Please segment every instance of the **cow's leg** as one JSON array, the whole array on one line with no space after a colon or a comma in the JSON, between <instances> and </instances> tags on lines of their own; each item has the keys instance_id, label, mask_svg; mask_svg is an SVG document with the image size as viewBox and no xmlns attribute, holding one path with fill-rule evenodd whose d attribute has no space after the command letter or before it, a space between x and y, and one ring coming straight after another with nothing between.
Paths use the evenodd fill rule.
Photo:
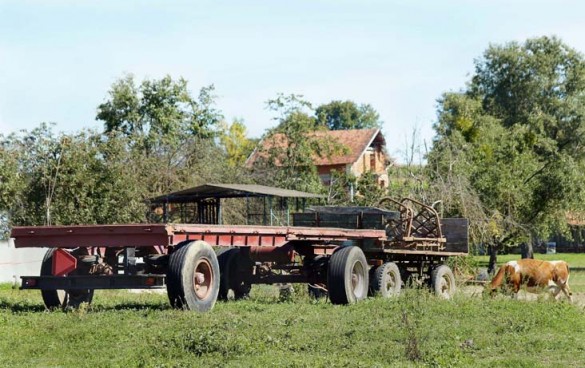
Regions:
<instances>
[{"instance_id":1,"label":"cow's leg","mask_svg":"<svg viewBox=\"0 0 585 368\"><path fill-rule=\"evenodd\" d=\"M569 287L568 282L561 286L561 289L570 302L572 303L572 293Z\"/></svg>"},{"instance_id":2,"label":"cow's leg","mask_svg":"<svg viewBox=\"0 0 585 368\"><path fill-rule=\"evenodd\" d=\"M512 298L514 299L518 299L520 289L520 285L521 286L519 282L514 281L513 286L513 291Z\"/></svg>"},{"instance_id":3,"label":"cow's leg","mask_svg":"<svg viewBox=\"0 0 585 368\"><path fill-rule=\"evenodd\" d=\"M562 289L562 287L561 286L553 285L554 286L549 286L549 291L552 298L556 301L558 296Z\"/></svg>"}]
</instances>

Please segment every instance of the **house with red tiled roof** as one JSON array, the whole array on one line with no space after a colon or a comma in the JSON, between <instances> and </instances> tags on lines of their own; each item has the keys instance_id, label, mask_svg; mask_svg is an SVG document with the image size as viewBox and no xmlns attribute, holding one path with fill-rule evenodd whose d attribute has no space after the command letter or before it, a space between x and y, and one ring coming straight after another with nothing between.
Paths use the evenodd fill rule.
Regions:
<instances>
[{"instance_id":1,"label":"house with red tiled roof","mask_svg":"<svg viewBox=\"0 0 585 368\"><path fill-rule=\"evenodd\" d=\"M376 174L379 185L384 188L388 187L388 180L387 169L391 161L385 150L385 140L380 129L373 129L338 130L326 131L316 131L311 134L317 137L326 139L339 145L344 148L341 153L334 153L328 156L317 156L313 158L322 182L327 185L331 183L331 171L344 172L359 177L363 174L370 171ZM273 136L271 140L266 140L260 143L260 148L254 151L247 161L247 165L252 166L262 156L262 152L268 152L273 144L286 145L284 136Z\"/></svg>"}]
</instances>

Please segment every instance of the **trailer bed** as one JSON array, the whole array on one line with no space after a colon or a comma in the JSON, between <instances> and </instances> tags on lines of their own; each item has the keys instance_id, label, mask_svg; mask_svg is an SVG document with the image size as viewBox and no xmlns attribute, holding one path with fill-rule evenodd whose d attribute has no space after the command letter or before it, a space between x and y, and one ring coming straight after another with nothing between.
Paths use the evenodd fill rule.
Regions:
<instances>
[{"instance_id":1,"label":"trailer bed","mask_svg":"<svg viewBox=\"0 0 585 368\"><path fill-rule=\"evenodd\" d=\"M365 239L381 241L386 237L384 230L298 227L256 226L233 226L211 225L177 224L132 224L128 225L87 225L65 226L33 226L13 227L12 232L16 248L31 247L74 248L79 246L90 247L132 247L155 246L172 246L186 240L203 240L214 246L269 246L278 247L286 244L291 241L298 241L341 242L351 240L361 240Z\"/></svg>"}]
</instances>

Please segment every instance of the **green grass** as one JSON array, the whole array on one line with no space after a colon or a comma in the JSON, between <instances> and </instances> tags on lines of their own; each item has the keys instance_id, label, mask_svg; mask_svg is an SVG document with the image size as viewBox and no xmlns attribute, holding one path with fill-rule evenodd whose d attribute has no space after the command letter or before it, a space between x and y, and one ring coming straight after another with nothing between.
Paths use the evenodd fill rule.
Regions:
<instances>
[{"instance_id":1,"label":"green grass","mask_svg":"<svg viewBox=\"0 0 585 368\"><path fill-rule=\"evenodd\" d=\"M38 292L14 290L6 284L0 288L0 367L210 367L229 366L322 367L341 366L350 367L425 366L486 367L501 366L512 367L581 366L585 359L585 313L582 307L562 302L512 300L508 298L484 299L480 296L459 295L452 301L439 300L425 290L407 290L398 298L389 300L376 298L348 306L335 306L325 301L312 301L299 292L292 302L281 302L270 287L254 288L251 300L220 303L209 313L201 314L169 309L165 294L133 294L123 291L97 291L92 306L73 311L45 311Z\"/></svg>"}]
</instances>

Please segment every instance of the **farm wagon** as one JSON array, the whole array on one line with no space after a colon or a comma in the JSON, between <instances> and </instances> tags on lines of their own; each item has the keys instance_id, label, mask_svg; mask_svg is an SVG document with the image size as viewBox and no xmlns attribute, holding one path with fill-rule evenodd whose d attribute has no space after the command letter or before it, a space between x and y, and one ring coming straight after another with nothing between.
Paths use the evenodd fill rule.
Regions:
<instances>
[{"instance_id":1,"label":"farm wagon","mask_svg":"<svg viewBox=\"0 0 585 368\"><path fill-rule=\"evenodd\" d=\"M16 247L49 247L41 264L40 276L23 276L21 289L40 289L45 305L49 308L76 306L83 302L90 303L96 289L166 289L171 306L202 312L210 310L217 300L247 298L253 284L306 283L314 296L327 295L333 304L353 303L373 294L389 297L398 294L404 284L411 283L430 286L437 295L450 298L455 291L455 278L447 262L450 257L467 255L467 219L441 219L435 208L408 198L399 201L384 197L376 207L314 207L305 212L292 214L293 226L279 226L183 224L80 225L74 226L32 226L14 227L12 231Z\"/></svg>"}]
</instances>

